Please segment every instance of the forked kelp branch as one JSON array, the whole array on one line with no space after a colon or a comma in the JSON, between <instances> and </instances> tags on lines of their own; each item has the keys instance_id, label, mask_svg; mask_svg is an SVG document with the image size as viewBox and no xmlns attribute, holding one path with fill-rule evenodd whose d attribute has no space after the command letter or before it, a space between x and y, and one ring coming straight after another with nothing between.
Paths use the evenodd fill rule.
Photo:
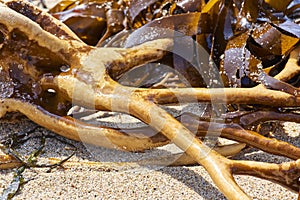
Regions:
<instances>
[{"instance_id":1,"label":"forked kelp branch","mask_svg":"<svg viewBox=\"0 0 300 200\"><path fill-rule=\"evenodd\" d=\"M297 111L300 105L299 52L300 29L297 20L297 9L291 1L281 1L278 5L271 1L224 1L220 0L200 1L149 1L145 4L141 4L137 1L64 1L49 11L56 18L25 1L0 0L0 117L4 116L7 112L20 112L39 125L68 138L104 147L130 151L141 151L172 143L184 151L184 158L178 160L178 164L191 164L193 160L205 168L220 191L229 199L250 199L234 180L233 174L248 174L276 182L294 191L299 191L300 164L299 166L300 148L289 143L263 136L251 129L251 125L256 126L268 120L299 121ZM129 114L147 125L142 128L125 130L86 122L79 119L71 111L73 106L94 110L108 111ZM274 164L251 161L237 161L224 157L235 154L246 145L258 148L266 152L287 157L295 160L288 163ZM185 114L173 116L159 104L181 104L205 102L210 106L208 118ZM223 137L243 144L211 148L201 140L206 137ZM33 165L27 164L15 155L0 156L1 168ZM127 34L129 29L133 29L133 34ZM164 163L164 160L159 160L156 164ZM291 7L283 10L284 5Z\"/></svg>"}]
</instances>

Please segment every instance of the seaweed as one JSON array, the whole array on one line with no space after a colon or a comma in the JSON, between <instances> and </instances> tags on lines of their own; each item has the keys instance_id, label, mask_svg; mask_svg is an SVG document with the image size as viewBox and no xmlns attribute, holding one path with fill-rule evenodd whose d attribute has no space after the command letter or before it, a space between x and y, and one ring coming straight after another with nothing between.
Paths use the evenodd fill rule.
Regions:
<instances>
[{"instance_id":1,"label":"seaweed","mask_svg":"<svg viewBox=\"0 0 300 200\"><path fill-rule=\"evenodd\" d=\"M63 1L49 11L52 16L23 1L8 0L0 1L0 79L1 83L0 108L1 117L8 112L20 112L38 124L56 133L68 138L104 147L129 151L142 151L164 145L172 142L185 152L190 159L204 166L219 189L229 199L250 199L234 180L233 174L246 174L266 179L283 185L294 191L299 192L300 161L300 148L292 144L257 133L259 126L270 120L278 120L296 122L300 122L299 108L300 104L299 83L299 1L283 1L278 4L271 0L241 0L179 1L166 0L156 1L109 1L101 0ZM257 148L269 153L290 158L291 162L278 164L252 161L244 161L229 159L222 155L214 148L205 144L205 137L225 138ZM126 129L90 123L81 119L85 113L80 113L78 119L73 112L77 107L89 114L98 111L110 111L129 114L148 125L140 128ZM160 105L199 103L207 103L205 113L182 113L179 118ZM25 167L38 167L36 159L43 145L25 161L16 154L11 154ZM13 23L7 18L13 18Z\"/></svg>"},{"instance_id":2,"label":"seaweed","mask_svg":"<svg viewBox=\"0 0 300 200\"><path fill-rule=\"evenodd\" d=\"M18 162L19 167L14 170L14 174L13 179L7 187L2 193L1 200L7 200L11 199L21 190L23 185L30 181L24 178L23 174L26 170L34 168L50 168L46 171L49 173L52 169L56 167L60 167L63 163L67 161L74 155L76 151L76 147L70 143L55 136L47 135L40 135L34 136L33 132L38 132L39 125L30 130L24 134L21 134L16 137L8 138L4 141L0 142L2 143L1 150L14 159ZM53 164L39 164L38 161L39 156L43 154L46 144L46 139L51 139L51 140L55 139L71 147L72 152L65 158ZM29 140L35 138L40 139L40 144L36 149L29 153L29 155L24 157L19 154L16 149Z\"/></svg>"}]
</instances>

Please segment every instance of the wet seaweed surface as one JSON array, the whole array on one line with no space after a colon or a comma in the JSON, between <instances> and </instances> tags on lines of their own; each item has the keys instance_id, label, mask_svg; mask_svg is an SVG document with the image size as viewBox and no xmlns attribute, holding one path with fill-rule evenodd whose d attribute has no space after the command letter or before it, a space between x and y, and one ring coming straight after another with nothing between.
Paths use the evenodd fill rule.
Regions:
<instances>
[{"instance_id":1,"label":"wet seaweed surface","mask_svg":"<svg viewBox=\"0 0 300 200\"><path fill-rule=\"evenodd\" d=\"M298 0L291 1L215 0L206 1L168 0L155 1L131 0L118 1L96 0L63 0L47 12L69 27L72 33L63 28L37 8L33 8L30 4L13 1L5 3L8 8L24 16L40 26L45 32L67 41L82 41L82 46L59 51L44 46L23 30L9 27L0 21L0 97L3 101L11 99L36 107L43 112L41 116L51 116L51 120L69 124L76 123L83 130L90 130L96 127L107 128L111 131L117 131L120 137L148 138L143 147L131 144L129 138L124 143L116 141L114 145L122 150L143 151L167 144L172 139L164 129L159 132L156 126L152 126L148 116L144 118L134 107L122 116L135 123L129 123L125 120L117 121L120 112L106 112L115 109L96 104L93 110L84 102L69 96L66 89L57 84L58 77L63 77L66 81L70 75L87 84L96 82L92 72L88 71L80 71L76 61L69 62L77 50L84 53L94 49L125 48L134 50L123 53L119 50L124 59L105 63L106 74L103 78L111 77L114 82L130 88L137 88L137 96L150 101L161 105L160 109L166 110L176 119L201 140L208 141L207 145L217 146L224 147L216 138L246 144L242 151L234 157L229 172L235 174L246 174L267 179L285 186L297 193L299 189L300 168L299 164L300 152L299 135L295 137L283 135L277 138L276 126L282 128L282 122L300 122L299 112L300 100L300 52L299 48L300 28L299 24L300 4ZM11 199L26 181L21 177L25 169L37 167L44 167L48 169L64 165L74 153L75 145L50 134L33 135L42 127L37 126L19 135L2 138L2 148L7 157L13 160L11 167L18 167L10 185L2 194L2 199ZM36 159L44 152L46 140L57 140L70 150L64 159L53 164L40 164ZM151 61L145 64L142 58L133 47L166 38L172 39L173 50L164 50L162 55L154 57L152 52L146 54L145 59ZM16 150L28 140L40 140L40 144L24 158ZM255 156L256 150L280 156L268 161ZM216 96L204 92L194 93L183 92L186 88L211 89ZM47 123L36 120L36 123L62 135L63 128L53 128ZM177 159L170 165L194 165L198 162ZM20 111L31 119L35 118L21 109L3 108L3 112ZM67 138L80 140L69 129L65 129ZM227 199L237 197L225 192L221 182L218 186ZM258 166L250 161L262 161L268 164ZM196 100L197 104L190 108L187 104ZM185 152L195 160L194 153ZM40 6L46 7L45 1L40 1ZM10 168L7 163L2 163L3 168ZM135 62L134 55L140 56ZM246 164L239 160L248 160ZM180 107L172 108L179 103Z\"/></svg>"}]
</instances>

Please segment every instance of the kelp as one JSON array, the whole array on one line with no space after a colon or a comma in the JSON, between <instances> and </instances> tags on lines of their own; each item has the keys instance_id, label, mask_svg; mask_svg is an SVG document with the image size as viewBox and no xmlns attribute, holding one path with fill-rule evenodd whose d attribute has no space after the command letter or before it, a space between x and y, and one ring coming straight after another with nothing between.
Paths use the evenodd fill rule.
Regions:
<instances>
[{"instance_id":1,"label":"kelp","mask_svg":"<svg viewBox=\"0 0 300 200\"><path fill-rule=\"evenodd\" d=\"M240 1L233 0L229 1L213 0L207 2L201 1L173 1L169 0L153 1L145 1L137 0L118 3L110 1L62 1L49 11L54 16L66 23L82 40L90 44L101 46L109 38L114 41L114 35L125 30L134 31L134 35L130 39L130 46L137 45L150 40L168 37L174 37L175 31L185 36L196 37L199 44L206 49L221 71L223 80L228 86L251 87L260 83L257 78L252 78L250 74L258 74L258 69L254 66L259 64L270 72L272 68L278 73L278 66L282 59L287 56L299 40L300 30L295 18L291 18L297 11L297 4L293 1L282 1L278 4L271 0L261 1L254 1L250 0ZM167 64L182 72L187 72L187 63L175 57ZM192 79L199 75L191 70L190 74L186 73L185 77L195 86L201 86L206 85L201 78ZM246 59L249 59L252 66L247 66ZM155 30L169 30L155 33ZM236 47L242 42L243 47ZM233 81L237 76L240 81Z\"/></svg>"},{"instance_id":2,"label":"kelp","mask_svg":"<svg viewBox=\"0 0 300 200\"><path fill-rule=\"evenodd\" d=\"M13 179L11 182L3 191L0 197L1 200L7 200L11 199L21 190L22 186L28 182L23 175L26 169L37 168L48 168L47 172L49 172L54 168L60 166L67 161L74 155L76 151L76 147L72 144L66 141L64 141L57 137L49 135L45 136L46 135L41 135L33 136L32 134L41 127L37 126L30 130L25 133L26 134L21 134L16 137L6 138L5 141L1 141L2 144L5 144L0 149L12 158L10 159L15 163L8 163L19 167L14 171ZM43 154L46 146L46 139L54 139L70 147L69 149L73 151L65 158L60 160L55 163L47 164L38 164L39 156ZM35 138L40 139L40 145L27 156L25 158L18 153L16 149L26 142ZM1 163L1 168L5 168L4 163Z\"/></svg>"},{"instance_id":3,"label":"kelp","mask_svg":"<svg viewBox=\"0 0 300 200\"><path fill-rule=\"evenodd\" d=\"M25 168L25 167L21 166L23 167L18 168L14 174L14 176L12 181L8 187L4 190L1 196L1 200L9 200L13 198L20 189L26 182L22 174L24 172Z\"/></svg>"},{"instance_id":4,"label":"kelp","mask_svg":"<svg viewBox=\"0 0 300 200\"><path fill-rule=\"evenodd\" d=\"M171 141L185 152L191 159L204 166L221 192L229 199L250 199L233 179L233 174L248 174L279 183L294 191L299 191L300 155L300 148L289 143L262 135L256 132L261 124L276 119L284 121L300 122L299 107L300 103L299 90L300 81L299 54L299 6L293 2L285 1L275 6L274 1L246 0L174 1L170 0L154 1L87 1L63 1L49 11L54 17L23 1L7 0L0 0L0 48L1 80L0 117L4 116L7 112L20 112L38 124L68 138L109 148L130 151L141 151L165 145ZM295 160L288 163L272 164L263 162L234 160L226 158L205 144L203 139L207 134L214 139L219 137L241 142L269 153L286 157ZM124 113L135 117L146 124L142 128L124 129L90 122L91 117L97 110ZM205 112L194 114L189 112L178 115L171 112L162 105L194 103L205 103ZM18 164L31 167L20 158ZM76 118L78 109L85 111ZM11 23L10 16L15 23Z\"/></svg>"}]
</instances>

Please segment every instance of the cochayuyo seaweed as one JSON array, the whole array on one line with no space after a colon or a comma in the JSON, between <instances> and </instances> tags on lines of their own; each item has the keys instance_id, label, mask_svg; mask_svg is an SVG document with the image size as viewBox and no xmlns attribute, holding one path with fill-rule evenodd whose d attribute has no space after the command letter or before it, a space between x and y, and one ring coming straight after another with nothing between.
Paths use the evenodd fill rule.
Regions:
<instances>
[{"instance_id":1,"label":"cochayuyo seaweed","mask_svg":"<svg viewBox=\"0 0 300 200\"><path fill-rule=\"evenodd\" d=\"M255 176L278 183L296 192L299 192L300 164L300 148L289 143L264 136L256 132L260 124L270 120L300 122L299 108L300 104L299 28L300 1L284 0L280 1L270 0L176 0L147 1L139 0L108 1L102 0L74 0L62 1L46 13L26 1L0 0L0 116L4 116L7 112L20 112L39 125L68 138L100 146L128 151L141 151L161 146L172 142L185 152L186 157L176 164L190 164L192 160L205 168L220 191L229 199L250 199L234 180L233 174L243 174ZM252 161L232 160L222 155L222 147L217 150L205 144L202 139L209 136L225 138L257 148L269 153L288 157L293 161L279 164ZM127 129L89 123L76 117L76 106L86 109L120 112L132 115L149 126ZM174 117L160 105L176 104L186 104L197 101L207 105L205 114L199 116L195 113L183 112ZM11 168L22 164L11 155L1 156L1 168ZM241 148L234 145L228 148Z\"/></svg>"}]
</instances>

